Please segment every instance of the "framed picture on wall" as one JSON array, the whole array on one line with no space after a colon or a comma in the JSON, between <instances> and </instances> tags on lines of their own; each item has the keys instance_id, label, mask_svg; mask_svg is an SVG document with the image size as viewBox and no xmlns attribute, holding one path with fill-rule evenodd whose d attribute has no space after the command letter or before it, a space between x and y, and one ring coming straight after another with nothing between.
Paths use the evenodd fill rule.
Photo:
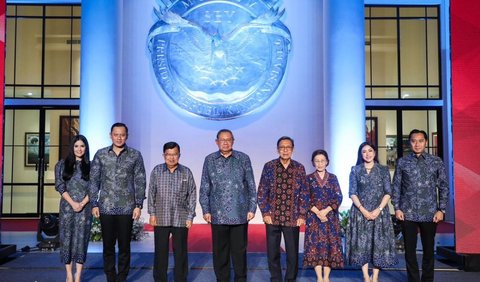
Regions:
<instances>
[{"instance_id":1,"label":"framed picture on wall","mask_svg":"<svg viewBox=\"0 0 480 282\"><path fill-rule=\"evenodd\" d=\"M403 135L402 138L402 144L403 156L405 156L409 153L412 152L410 143L409 136L407 135Z\"/></svg>"},{"instance_id":2,"label":"framed picture on wall","mask_svg":"<svg viewBox=\"0 0 480 282\"><path fill-rule=\"evenodd\" d=\"M437 132L432 132L431 145L432 143L432 149L431 153L438 156L438 136Z\"/></svg>"},{"instance_id":3,"label":"framed picture on wall","mask_svg":"<svg viewBox=\"0 0 480 282\"><path fill-rule=\"evenodd\" d=\"M375 145L376 146L378 146L378 129L377 124L378 118L376 117L366 117L366 141L371 143Z\"/></svg>"},{"instance_id":4,"label":"framed picture on wall","mask_svg":"<svg viewBox=\"0 0 480 282\"><path fill-rule=\"evenodd\" d=\"M397 140L396 135L386 135L386 163L389 168L393 170L395 168L397 157L398 157L397 152Z\"/></svg>"},{"instance_id":5,"label":"framed picture on wall","mask_svg":"<svg viewBox=\"0 0 480 282\"><path fill-rule=\"evenodd\" d=\"M79 134L79 116L60 116L60 128L59 126L60 138L59 142L60 150L59 159L65 159L68 154L69 146L71 141L74 136Z\"/></svg>"},{"instance_id":6,"label":"framed picture on wall","mask_svg":"<svg viewBox=\"0 0 480 282\"><path fill-rule=\"evenodd\" d=\"M397 158L398 160L397 144L398 140L396 135L386 135L386 162L389 169L395 169L396 163ZM408 135L403 135L401 140L402 144L402 148L403 156L405 156L412 151L410 145L409 138L408 140Z\"/></svg>"},{"instance_id":7,"label":"framed picture on wall","mask_svg":"<svg viewBox=\"0 0 480 282\"><path fill-rule=\"evenodd\" d=\"M40 137L38 132L25 132L25 166L30 167L37 165L39 156ZM50 146L50 133L45 133L45 164L47 165L49 164Z\"/></svg>"}]
</instances>

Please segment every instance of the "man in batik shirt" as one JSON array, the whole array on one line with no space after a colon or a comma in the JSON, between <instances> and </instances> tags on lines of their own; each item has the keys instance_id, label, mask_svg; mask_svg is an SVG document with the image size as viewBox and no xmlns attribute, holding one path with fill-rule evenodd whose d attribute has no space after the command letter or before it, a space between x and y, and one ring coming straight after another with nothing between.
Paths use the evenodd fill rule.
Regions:
<instances>
[{"instance_id":1,"label":"man in batik shirt","mask_svg":"<svg viewBox=\"0 0 480 282\"><path fill-rule=\"evenodd\" d=\"M142 156L140 152L126 145L126 141L128 137L128 127L122 123L114 123L111 128L110 137L113 145L98 150L92 162L90 173L89 195L93 207L92 212L93 216L100 218L103 244L103 263L107 281L126 281L130 267L130 246L133 221L139 219L145 198L146 180L145 170ZM115 246L118 239L118 269L115 268Z\"/></svg>"},{"instance_id":2,"label":"man in batik shirt","mask_svg":"<svg viewBox=\"0 0 480 282\"><path fill-rule=\"evenodd\" d=\"M285 281L295 281L298 271L299 227L305 223L305 219L308 208L300 195L306 191L306 174L304 166L291 158L293 153L294 145L294 139L283 135L277 142L277 147L279 158L267 162L264 166L260 181L257 200L266 226L267 252L269 269L271 276L271 281L283 281L280 260L280 247L281 237L283 233L285 243L287 258L287 266L285 276Z\"/></svg>"},{"instance_id":3,"label":"man in batik shirt","mask_svg":"<svg viewBox=\"0 0 480 282\"><path fill-rule=\"evenodd\" d=\"M187 247L188 235L188 231L192 225L193 219L195 217L196 197L196 187L192 173L188 167L179 164L180 154L180 146L175 142L166 142L163 147L163 155L165 162L154 167L150 176L148 206L148 212L150 215L149 223L154 227L154 241L155 249L153 275L155 281L167 281L167 275L170 237L172 238L172 242L174 254L174 281L186 281L188 270L188 251Z\"/></svg>"},{"instance_id":4,"label":"man in batik shirt","mask_svg":"<svg viewBox=\"0 0 480 282\"><path fill-rule=\"evenodd\" d=\"M405 257L409 282L410 281L434 281L434 256L435 238L437 223L443 220L448 199L449 189L445 166L443 162L439 157L429 154L425 150L428 143L428 134L422 130L415 129L410 132L409 137L412 152L398 160L394 176L392 201L395 211L396 218L403 221L402 228L405 247ZM417 237L417 229L420 233L423 249L422 272L421 280L416 254Z\"/></svg>"},{"instance_id":5,"label":"man in batik shirt","mask_svg":"<svg viewBox=\"0 0 480 282\"><path fill-rule=\"evenodd\" d=\"M220 150L205 157L202 175L199 200L203 211L203 218L211 225L212 233L213 263L217 281L230 281L230 256L232 257L235 281L246 281L247 273L246 257L248 222L254 217L256 209L256 190L250 158L246 154L233 149L234 138L232 132L227 129L222 129L217 133L216 144Z\"/></svg>"}]
</instances>

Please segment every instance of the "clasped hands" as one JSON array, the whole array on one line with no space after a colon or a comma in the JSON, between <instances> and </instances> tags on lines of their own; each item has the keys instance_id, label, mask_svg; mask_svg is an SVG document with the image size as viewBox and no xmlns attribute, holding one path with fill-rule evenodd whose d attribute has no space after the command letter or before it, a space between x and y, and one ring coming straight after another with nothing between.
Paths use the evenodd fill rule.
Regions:
<instances>
[{"instance_id":1,"label":"clasped hands","mask_svg":"<svg viewBox=\"0 0 480 282\"><path fill-rule=\"evenodd\" d=\"M328 211L326 207L325 209L319 210L315 212L316 216L320 219L321 223L322 221L323 223L328 221L328 219L327 215L329 211L329 209Z\"/></svg>"},{"instance_id":2,"label":"clasped hands","mask_svg":"<svg viewBox=\"0 0 480 282\"><path fill-rule=\"evenodd\" d=\"M364 207L362 206L360 209L360 211L365 218L365 219L370 220L374 220L379 216L381 212L379 208L375 208L374 210L370 211L369 211Z\"/></svg>"},{"instance_id":3,"label":"clasped hands","mask_svg":"<svg viewBox=\"0 0 480 282\"><path fill-rule=\"evenodd\" d=\"M83 203L79 202L73 202L75 203L71 204L72 209L76 212L78 213L78 212L82 211L85 205Z\"/></svg>"}]
</instances>

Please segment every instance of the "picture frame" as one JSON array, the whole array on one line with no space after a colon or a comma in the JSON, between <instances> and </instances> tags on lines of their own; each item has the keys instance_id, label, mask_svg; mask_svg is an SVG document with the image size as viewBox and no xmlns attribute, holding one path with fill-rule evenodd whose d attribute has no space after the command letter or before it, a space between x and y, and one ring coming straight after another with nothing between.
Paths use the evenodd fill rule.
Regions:
<instances>
[{"instance_id":1,"label":"picture frame","mask_svg":"<svg viewBox=\"0 0 480 282\"><path fill-rule=\"evenodd\" d=\"M378 147L378 118L376 117L366 117L366 141L369 142Z\"/></svg>"},{"instance_id":2,"label":"picture frame","mask_svg":"<svg viewBox=\"0 0 480 282\"><path fill-rule=\"evenodd\" d=\"M432 132L432 138L431 136L432 146L431 151L432 155L434 155L438 156L438 133L436 132Z\"/></svg>"},{"instance_id":3,"label":"picture frame","mask_svg":"<svg viewBox=\"0 0 480 282\"><path fill-rule=\"evenodd\" d=\"M399 158L397 148L398 139L396 135L386 135L386 163L390 170L396 169L395 168L397 159ZM408 135L403 135L401 140L402 144L402 156L404 156L411 152L411 149L409 141Z\"/></svg>"},{"instance_id":4,"label":"picture frame","mask_svg":"<svg viewBox=\"0 0 480 282\"><path fill-rule=\"evenodd\" d=\"M412 152L410 144L409 136L407 135L403 135L402 138L402 144L403 156L407 155L408 153Z\"/></svg>"},{"instance_id":5,"label":"picture frame","mask_svg":"<svg viewBox=\"0 0 480 282\"><path fill-rule=\"evenodd\" d=\"M386 135L386 163L389 169L394 170L396 165L396 161L398 157L397 150L397 139L396 135Z\"/></svg>"},{"instance_id":6,"label":"picture frame","mask_svg":"<svg viewBox=\"0 0 480 282\"><path fill-rule=\"evenodd\" d=\"M67 157L70 144L73 137L79 134L79 128L80 130L79 121L79 116L60 116L59 135L59 143L60 149L59 160Z\"/></svg>"},{"instance_id":7,"label":"picture frame","mask_svg":"<svg viewBox=\"0 0 480 282\"><path fill-rule=\"evenodd\" d=\"M25 167L33 167L38 164L40 140L40 136L38 132L25 132ZM45 155L44 157L45 161L45 165L49 165L50 147L50 133L45 133Z\"/></svg>"}]
</instances>

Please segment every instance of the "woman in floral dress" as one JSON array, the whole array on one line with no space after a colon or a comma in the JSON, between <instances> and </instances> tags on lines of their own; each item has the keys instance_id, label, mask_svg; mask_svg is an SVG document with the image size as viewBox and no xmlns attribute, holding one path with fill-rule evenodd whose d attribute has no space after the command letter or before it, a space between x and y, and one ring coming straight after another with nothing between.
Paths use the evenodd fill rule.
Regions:
<instances>
[{"instance_id":1,"label":"woman in floral dress","mask_svg":"<svg viewBox=\"0 0 480 282\"><path fill-rule=\"evenodd\" d=\"M303 197L309 204L310 209L307 215L305 235L304 254L304 267L314 267L317 277L317 281L324 282L328 282L331 268L343 268L344 264L342 250L342 244L338 210L342 200L342 195L337 177L333 174L327 173L326 168L329 163L328 155L326 151L322 150L315 150L312 155L312 163L317 170L307 177L308 192Z\"/></svg>"},{"instance_id":2,"label":"woman in floral dress","mask_svg":"<svg viewBox=\"0 0 480 282\"><path fill-rule=\"evenodd\" d=\"M60 257L66 268L66 282L80 282L83 265L86 259L91 223L91 205L89 204L88 189L90 166L88 140L82 135L78 135L73 138L66 158L58 162L55 167L55 186L61 197L59 215L60 213ZM75 262L76 272L73 276L72 262Z\"/></svg>"},{"instance_id":3,"label":"woman in floral dress","mask_svg":"<svg viewBox=\"0 0 480 282\"><path fill-rule=\"evenodd\" d=\"M388 167L378 164L375 145L364 141L359 147L358 152L357 165L352 168L350 175L349 195L353 202L349 215L349 221L346 232L346 255L347 261L350 265L361 266L365 282L377 282L380 269L389 266L395 265L397 262L393 227L388 207L388 203L391 193L391 182ZM370 279L368 271L369 263L373 266L373 274Z\"/></svg>"}]
</instances>

